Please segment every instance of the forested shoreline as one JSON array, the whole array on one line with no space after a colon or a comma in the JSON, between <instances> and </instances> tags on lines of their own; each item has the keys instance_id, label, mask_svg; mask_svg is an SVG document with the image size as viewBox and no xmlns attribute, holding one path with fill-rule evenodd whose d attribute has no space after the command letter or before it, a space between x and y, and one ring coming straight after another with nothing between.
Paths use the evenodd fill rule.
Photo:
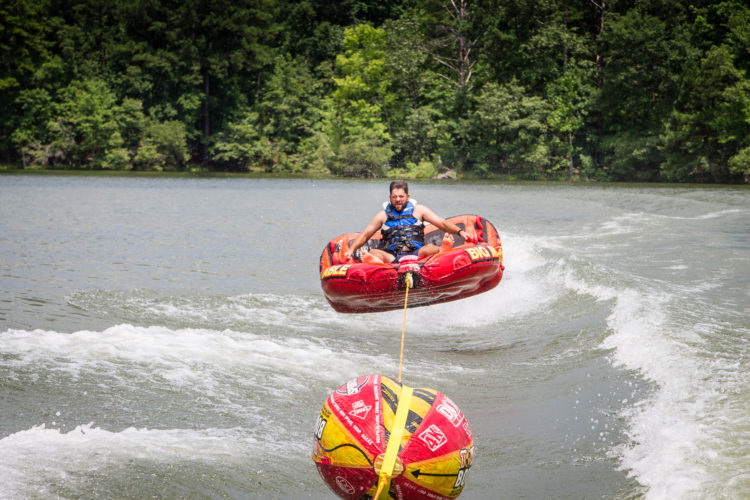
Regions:
<instances>
[{"instance_id":1,"label":"forested shoreline","mask_svg":"<svg viewBox=\"0 0 750 500\"><path fill-rule=\"evenodd\" d=\"M258 171L274 174L428 178L456 173L477 178L507 175L522 179L575 179L613 181L712 182L750 182L750 6L739 0L721 2L589 0L565 1L410 0L276 0L195 1L11 0L0 5L0 42L2 49L0 161L25 167L113 170L192 170L237 172Z\"/></svg>"}]
</instances>

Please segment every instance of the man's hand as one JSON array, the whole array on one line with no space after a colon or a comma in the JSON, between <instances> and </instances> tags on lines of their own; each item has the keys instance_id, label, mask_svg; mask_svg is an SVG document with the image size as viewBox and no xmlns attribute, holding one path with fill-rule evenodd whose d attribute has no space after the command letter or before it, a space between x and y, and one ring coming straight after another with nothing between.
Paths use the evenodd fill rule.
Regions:
<instances>
[{"instance_id":1,"label":"man's hand","mask_svg":"<svg viewBox=\"0 0 750 500\"><path fill-rule=\"evenodd\" d=\"M469 242L473 244L475 244L479 241L476 235L465 230L462 230L458 232L460 233L464 233L465 237L464 240Z\"/></svg>"}]
</instances>

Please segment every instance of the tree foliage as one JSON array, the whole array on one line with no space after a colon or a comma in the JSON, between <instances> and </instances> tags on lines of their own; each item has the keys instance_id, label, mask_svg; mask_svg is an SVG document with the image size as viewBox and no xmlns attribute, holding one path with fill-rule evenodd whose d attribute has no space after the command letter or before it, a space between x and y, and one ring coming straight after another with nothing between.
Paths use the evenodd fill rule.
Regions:
<instances>
[{"instance_id":1,"label":"tree foliage","mask_svg":"<svg viewBox=\"0 0 750 500\"><path fill-rule=\"evenodd\" d=\"M206 169L279 173L319 173L346 176L382 176L429 177L450 169L469 175L693 182L750 182L750 7L742 0L678 2L670 0L565 2L561 0L426 0L385 2L370 0L262 0L206 1L10 0L0 5L0 151L7 164L89 169L184 169L199 165Z\"/></svg>"}]
</instances>

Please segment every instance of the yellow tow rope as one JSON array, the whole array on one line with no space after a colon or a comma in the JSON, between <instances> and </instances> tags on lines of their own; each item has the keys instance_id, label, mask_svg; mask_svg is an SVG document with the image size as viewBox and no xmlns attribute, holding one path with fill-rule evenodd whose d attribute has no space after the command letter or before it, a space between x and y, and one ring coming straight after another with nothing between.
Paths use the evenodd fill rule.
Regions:
<instances>
[{"instance_id":1,"label":"yellow tow rope","mask_svg":"<svg viewBox=\"0 0 750 500\"><path fill-rule=\"evenodd\" d=\"M398 404L394 421L380 470L378 484L378 488L374 498L380 500L386 500L388 497L388 486L392 477L406 422L413 392L413 388L402 385ZM402 328L398 383L401 384L403 363L403 358L405 339L406 316L408 301L408 294L409 290L413 285L413 279L411 273L406 273L405 278L406 287Z\"/></svg>"},{"instance_id":2,"label":"yellow tow rope","mask_svg":"<svg viewBox=\"0 0 750 500\"><path fill-rule=\"evenodd\" d=\"M409 290L413 284L413 281L411 273L406 273L405 278L406 288L404 306L403 319L401 341L401 345L399 367L399 371L398 382L401 383L402 377L403 356L405 339L406 317Z\"/></svg>"}]
</instances>

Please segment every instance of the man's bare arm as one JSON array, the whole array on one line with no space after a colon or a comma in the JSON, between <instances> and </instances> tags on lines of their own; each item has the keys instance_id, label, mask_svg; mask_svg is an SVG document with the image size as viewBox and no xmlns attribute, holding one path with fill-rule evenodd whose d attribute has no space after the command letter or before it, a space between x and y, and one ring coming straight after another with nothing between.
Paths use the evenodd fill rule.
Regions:
<instances>
[{"instance_id":1,"label":"man's bare arm","mask_svg":"<svg viewBox=\"0 0 750 500\"><path fill-rule=\"evenodd\" d=\"M465 234L464 238L472 243L477 243L477 239L475 235L459 228L456 224L445 220L434 213L428 207L420 205L422 213L418 214L415 209L415 215L419 216L421 215L422 219L435 225L447 233L459 235L462 231Z\"/></svg>"},{"instance_id":2,"label":"man's bare arm","mask_svg":"<svg viewBox=\"0 0 750 500\"><path fill-rule=\"evenodd\" d=\"M444 219L433 212L428 207L421 205L417 206L421 208L421 214L414 214L420 216L421 215L422 219L438 227L444 231L453 234L457 234L460 232L460 228L456 225Z\"/></svg>"},{"instance_id":3,"label":"man's bare arm","mask_svg":"<svg viewBox=\"0 0 750 500\"><path fill-rule=\"evenodd\" d=\"M347 262L357 250L368 241L373 234L379 230L385 221L386 217L384 212L379 212L371 221L368 225L355 239L344 256Z\"/></svg>"}]
</instances>

